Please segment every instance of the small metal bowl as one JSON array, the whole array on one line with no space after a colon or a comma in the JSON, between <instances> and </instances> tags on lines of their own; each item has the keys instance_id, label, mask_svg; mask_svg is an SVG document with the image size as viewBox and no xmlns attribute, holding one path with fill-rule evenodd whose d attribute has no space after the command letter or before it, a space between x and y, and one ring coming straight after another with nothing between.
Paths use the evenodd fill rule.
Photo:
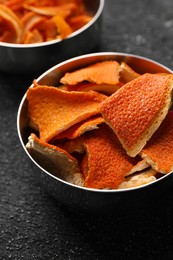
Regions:
<instances>
[{"instance_id":1,"label":"small metal bowl","mask_svg":"<svg viewBox=\"0 0 173 260\"><path fill-rule=\"evenodd\" d=\"M104 7L104 0L84 0L86 7L89 12L93 17L89 23L88 23L80 29L74 32L65 39L60 41L60 39L42 43L30 44L16 44L0 42L0 70L10 73L42 73L46 70L58 63L70 58L87 53L93 51L99 43L99 39L102 19L102 15Z\"/></svg>"},{"instance_id":2,"label":"small metal bowl","mask_svg":"<svg viewBox=\"0 0 173 260\"><path fill-rule=\"evenodd\" d=\"M173 176L172 172L149 184L134 188L118 190L100 190L81 187L70 184L51 174L40 166L32 157L28 152L25 147L29 133L27 114L27 107L26 94L25 94L18 109L17 124L18 136L25 152L31 164L35 176L43 187L49 193L60 202L70 207L81 210L98 214L109 214L113 212L120 213L132 209L138 209L139 206L149 203L153 204L156 197L162 194L162 198L164 193L172 184ZM57 86L61 77L65 72L72 71L90 64L106 60L116 60L119 62L123 61L125 62L134 69L141 74L147 72L154 73L158 72L165 73L173 73L170 69L158 63L146 58L134 55L126 54L122 53L105 52L99 53L85 55L70 59L57 65L50 69L40 76L37 80L38 84Z\"/></svg>"}]
</instances>

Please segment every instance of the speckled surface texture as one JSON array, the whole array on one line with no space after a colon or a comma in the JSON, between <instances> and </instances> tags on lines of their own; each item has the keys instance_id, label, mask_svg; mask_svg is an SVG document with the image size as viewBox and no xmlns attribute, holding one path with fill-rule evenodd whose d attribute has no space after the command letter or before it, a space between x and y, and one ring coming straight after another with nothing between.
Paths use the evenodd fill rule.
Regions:
<instances>
[{"instance_id":1,"label":"speckled surface texture","mask_svg":"<svg viewBox=\"0 0 173 260\"><path fill-rule=\"evenodd\" d=\"M0 72L0 259L25 260L77 260L132 259L156 259L169 260L173 259L173 190L169 189L167 194L162 194L162 200L158 201L152 208L138 211L134 214L125 214L121 216L114 215L109 217L91 216L70 210L56 201L43 190L36 181L18 139L16 128L16 116L19 103L25 91L35 75L31 77L10 75ZM173 10L173 0L167 0L132 0L106 0L103 20L102 41L97 51L110 51L127 52L144 56L155 60L173 69Z\"/></svg>"}]
</instances>

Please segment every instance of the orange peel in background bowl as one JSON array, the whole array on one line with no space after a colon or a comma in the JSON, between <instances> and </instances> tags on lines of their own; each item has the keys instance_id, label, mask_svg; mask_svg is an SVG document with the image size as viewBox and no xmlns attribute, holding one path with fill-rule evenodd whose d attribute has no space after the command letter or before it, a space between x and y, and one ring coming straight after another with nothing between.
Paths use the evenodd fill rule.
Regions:
<instances>
[{"instance_id":1,"label":"orange peel in background bowl","mask_svg":"<svg viewBox=\"0 0 173 260\"><path fill-rule=\"evenodd\" d=\"M32 151L36 149L36 153L45 150L45 144L51 145L47 155L50 159L52 154L51 149L61 149L74 158L78 163L77 172L73 171L72 176L80 176L79 179L84 181L80 185L87 188L113 190L135 187L152 182L172 170L172 163L166 171L161 170L162 160L167 160L167 153L163 154L162 150L169 141L170 146L168 151L171 151L172 144L171 133L173 125L171 122L167 132L165 125L167 125L167 120L172 120L172 113L171 108L172 104L173 76L171 73L146 73L140 74L127 65L123 63L111 60L108 62L99 62L65 73L59 80L60 84L53 87L39 84L35 82L27 92L26 97L28 104L28 116L31 128L31 134L26 145L29 152L31 148L30 140L32 135L32 131L36 133L39 146L39 150L32 145ZM103 86L97 91L91 89L82 91L82 83L85 86L92 83ZM154 143L157 139L161 160L156 152ZM113 91L105 94L108 85L113 88ZM79 185L79 181L73 177L73 184ZM70 182L64 173L63 180ZM122 82L116 90L113 86ZM106 65L111 63L111 67ZM74 87L70 91L70 86ZM172 152L170 158L172 161ZM48 169L50 173L52 169ZM112 74L114 78L112 81ZM105 86L104 92L103 85Z\"/></svg>"},{"instance_id":2,"label":"orange peel in background bowl","mask_svg":"<svg viewBox=\"0 0 173 260\"><path fill-rule=\"evenodd\" d=\"M37 43L49 41L57 39L64 39L73 32L79 29L89 22L93 18L88 12L83 1L84 0L73 0L64 2L56 0L38 1L22 0L4 0L0 5L0 41L3 42L24 44Z\"/></svg>"},{"instance_id":3,"label":"orange peel in background bowl","mask_svg":"<svg viewBox=\"0 0 173 260\"><path fill-rule=\"evenodd\" d=\"M20 74L30 75L34 78L32 75L38 75L60 62L76 56L95 51L101 42L100 38L101 34L102 22L104 6L104 0L65 0L67 1L53 0L34 1L28 0L5 0L0 2L0 58L1 56L0 70L12 74Z\"/></svg>"}]
</instances>

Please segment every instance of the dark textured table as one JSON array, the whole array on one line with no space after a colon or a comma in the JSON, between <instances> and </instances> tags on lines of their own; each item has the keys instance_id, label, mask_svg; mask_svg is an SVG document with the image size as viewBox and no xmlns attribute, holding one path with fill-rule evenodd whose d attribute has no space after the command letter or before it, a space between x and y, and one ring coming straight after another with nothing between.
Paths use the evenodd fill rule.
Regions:
<instances>
[{"instance_id":1,"label":"dark textured table","mask_svg":"<svg viewBox=\"0 0 173 260\"><path fill-rule=\"evenodd\" d=\"M164 194L151 209L145 208L134 214L125 214L121 216L114 215L109 217L97 216L88 216L80 212L76 212L65 207L48 195L39 185L36 181L18 139L16 128L16 116L19 103L23 95L33 78L24 76L10 75L0 72L0 259L4 260L8 259L17 260L23 259L30 260L77 259L81 260L124 259L154 259L173 260L173 189ZM102 40L98 51L111 51L126 52L144 56L155 60L173 69L173 0L132 0L106 0L103 21Z\"/></svg>"}]
</instances>

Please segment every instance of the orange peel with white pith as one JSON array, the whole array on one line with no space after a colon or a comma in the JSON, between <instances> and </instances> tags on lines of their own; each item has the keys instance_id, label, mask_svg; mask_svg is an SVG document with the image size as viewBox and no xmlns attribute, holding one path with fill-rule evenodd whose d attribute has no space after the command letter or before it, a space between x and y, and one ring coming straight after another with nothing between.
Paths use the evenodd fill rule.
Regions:
<instances>
[{"instance_id":1,"label":"orange peel with white pith","mask_svg":"<svg viewBox=\"0 0 173 260\"><path fill-rule=\"evenodd\" d=\"M118 90L104 101L100 105L100 111L102 115L105 120L114 131L129 156L136 156L142 149L146 144L153 134L158 128L166 116L170 107L172 103L173 75L169 74L162 75L147 73L127 83Z\"/></svg>"},{"instance_id":2,"label":"orange peel with white pith","mask_svg":"<svg viewBox=\"0 0 173 260\"><path fill-rule=\"evenodd\" d=\"M39 136L42 141L48 142L56 136L65 130L78 123L94 115L98 114L98 107L101 102L108 97L93 91L87 92L69 92L61 90L55 87L47 86L41 86L35 83L35 87L31 87L28 89L26 97L28 102L28 115L30 119L30 124L35 130L39 131Z\"/></svg>"},{"instance_id":3,"label":"orange peel with white pith","mask_svg":"<svg viewBox=\"0 0 173 260\"><path fill-rule=\"evenodd\" d=\"M173 169L173 117L173 111L169 111L166 117L159 128L153 135L147 144L142 150L140 154L142 158L144 158L151 167L157 171L161 173L166 174L172 171Z\"/></svg>"},{"instance_id":4,"label":"orange peel with white pith","mask_svg":"<svg viewBox=\"0 0 173 260\"><path fill-rule=\"evenodd\" d=\"M134 174L135 175L129 176L118 186L118 189L123 189L132 188L147 184L152 182L156 180L157 171L154 170L150 168L142 172Z\"/></svg>"},{"instance_id":5,"label":"orange peel with white pith","mask_svg":"<svg viewBox=\"0 0 173 260\"><path fill-rule=\"evenodd\" d=\"M122 147L119 141L112 130L105 124L101 124L98 129L88 132L78 138L79 139L69 141L65 144L61 144L61 148L65 149L70 153L76 152L81 153L85 151L86 153L81 164L81 168L84 178L85 183L85 187L91 188L102 189L108 188L111 189L115 189L125 180L125 176L141 161L141 157L132 158L127 155L125 151Z\"/></svg>"},{"instance_id":6,"label":"orange peel with white pith","mask_svg":"<svg viewBox=\"0 0 173 260\"><path fill-rule=\"evenodd\" d=\"M46 143L41 140L33 133L29 136L27 145L26 146L27 149L36 162L38 163L45 169L56 176L61 178L66 181L70 183L78 185L83 186L84 183L82 175L79 168L78 161L64 150L56 146Z\"/></svg>"},{"instance_id":7,"label":"orange peel with white pith","mask_svg":"<svg viewBox=\"0 0 173 260\"><path fill-rule=\"evenodd\" d=\"M120 81L124 82L125 83L126 83L135 79L141 75L134 70L125 62L121 62L120 66L119 67L119 73Z\"/></svg>"}]
</instances>

